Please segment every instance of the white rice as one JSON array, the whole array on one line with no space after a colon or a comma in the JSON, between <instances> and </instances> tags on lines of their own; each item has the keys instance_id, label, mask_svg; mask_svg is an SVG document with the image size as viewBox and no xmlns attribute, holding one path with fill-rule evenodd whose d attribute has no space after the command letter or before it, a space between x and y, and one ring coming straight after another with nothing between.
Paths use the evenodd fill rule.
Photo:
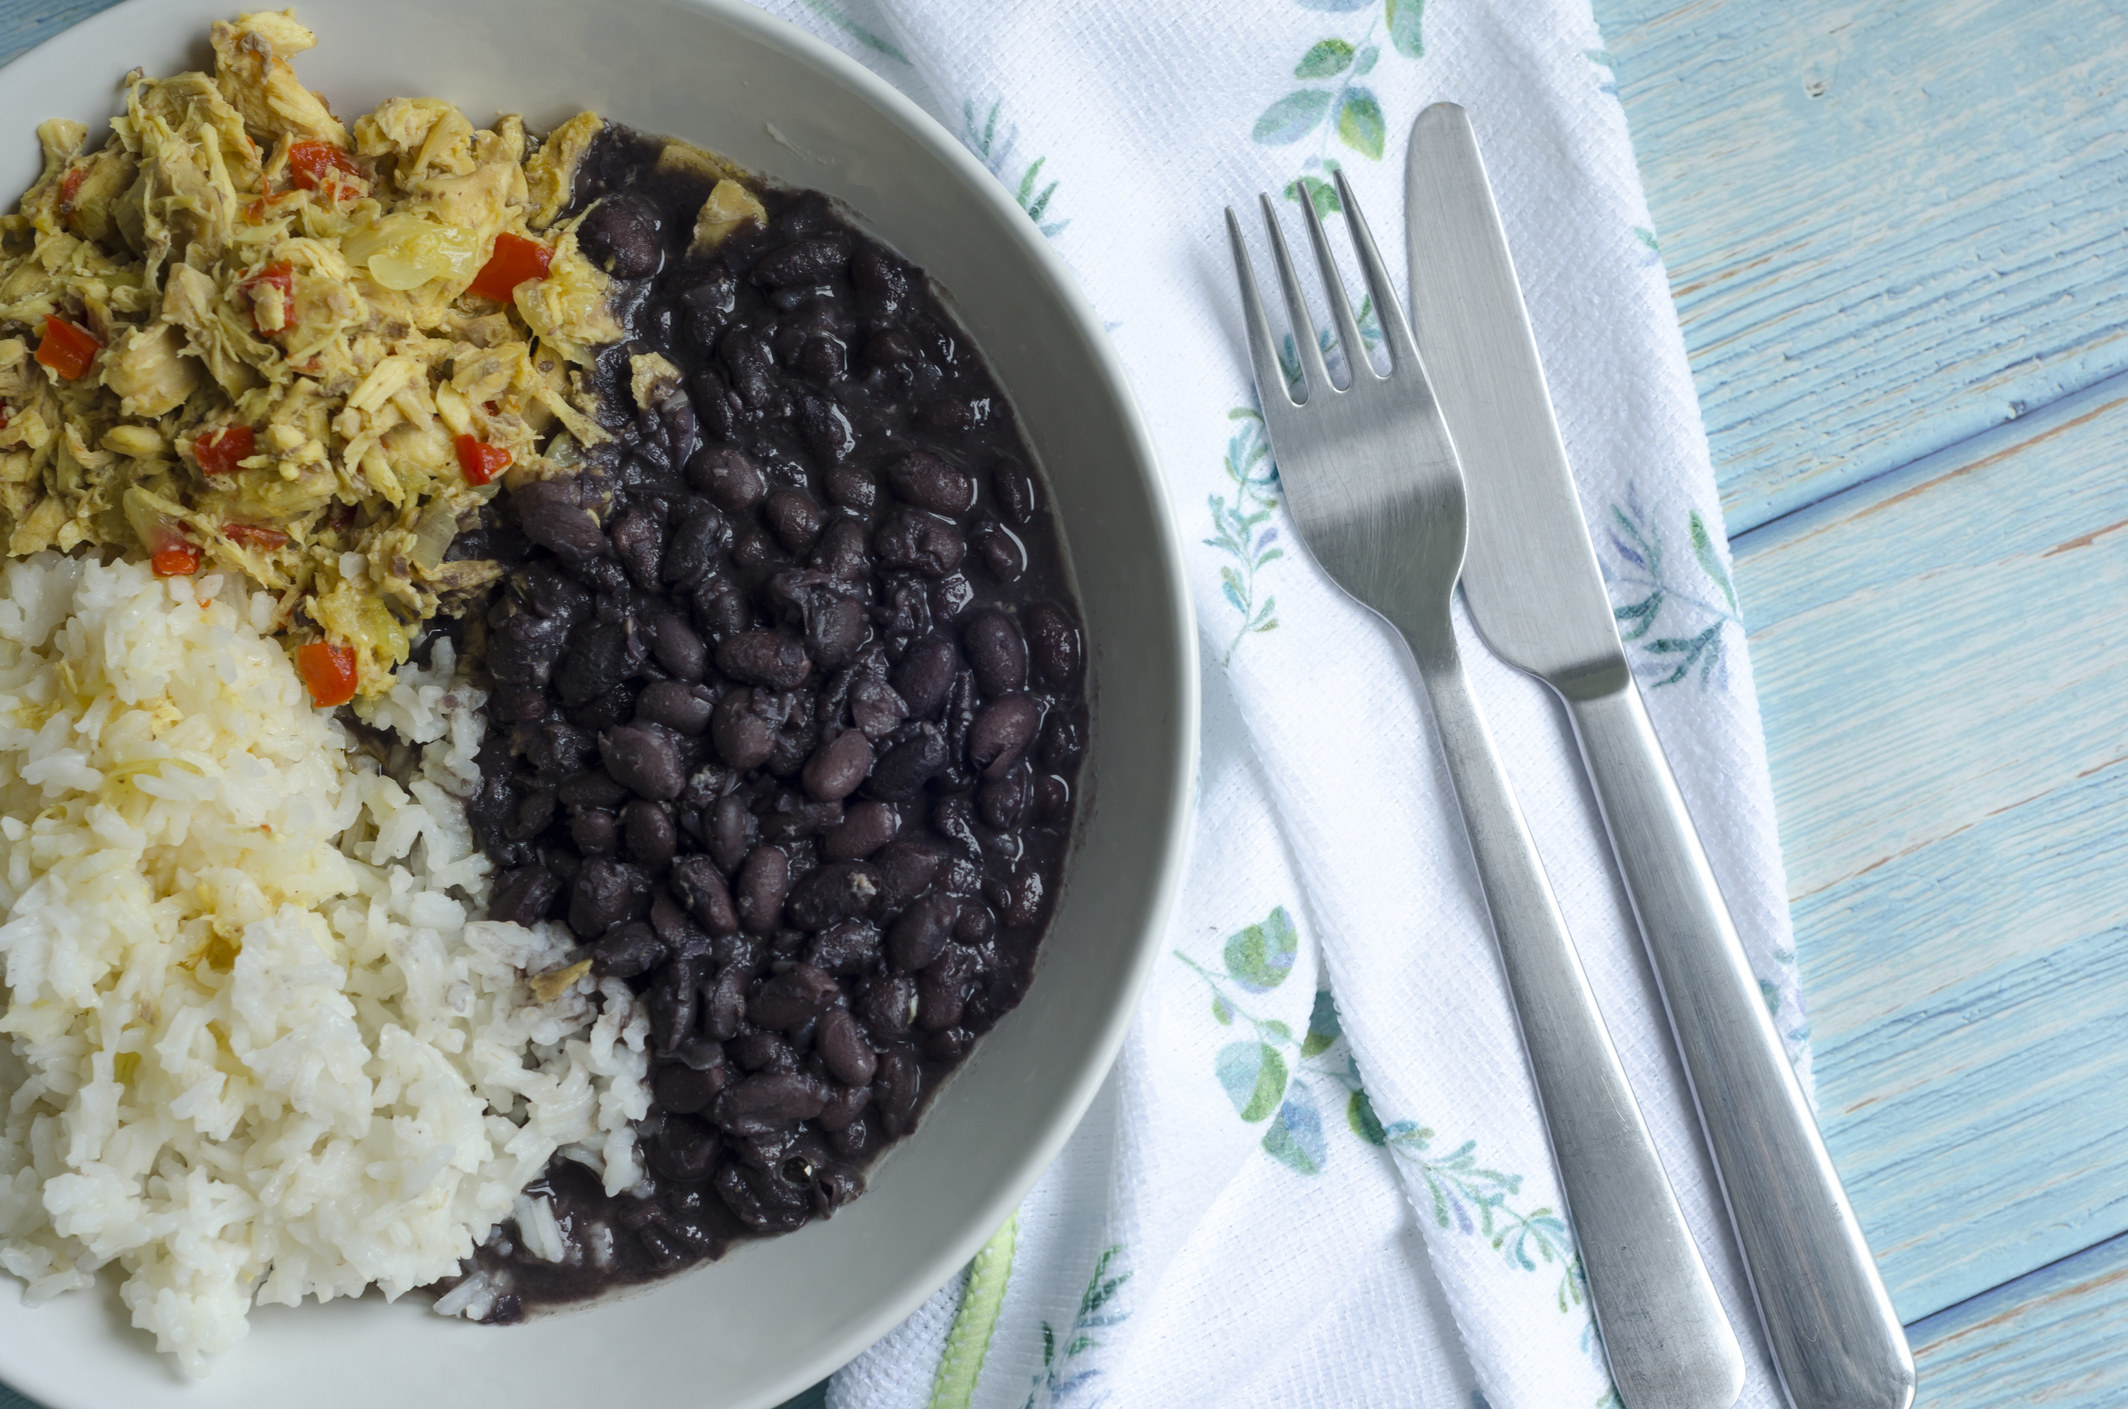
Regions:
<instances>
[{"instance_id":1,"label":"white rice","mask_svg":"<svg viewBox=\"0 0 2128 1409\"><path fill-rule=\"evenodd\" d=\"M0 1020L0 1267L24 1281L31 1301L82 1287L115 1264L133 1321L192 1375L244 1337L248 1306L382 1291L388 1298L452 1274L498 1221L514 1216L535 1252L561 1240L545 1200L520 1196L558 1150L600 1171L611 1192L638 1181L633 1123L647 1111L645 1019L622 983L579 980L552 1003L538 1004L525 980L567 961L564 932L481 921L490 882L458 801L476 784L481 695L455 679L448 644L365 713L421 748L419 775L404 789L349 745L332 714L311 707L285 653L265 633L274 603L218 579L158 581L140 567L39 555L0 572L0 948L6 994ZM476 1286L438 1309L476 1312L493 1299Z\"/></svg>"}]
</instances>

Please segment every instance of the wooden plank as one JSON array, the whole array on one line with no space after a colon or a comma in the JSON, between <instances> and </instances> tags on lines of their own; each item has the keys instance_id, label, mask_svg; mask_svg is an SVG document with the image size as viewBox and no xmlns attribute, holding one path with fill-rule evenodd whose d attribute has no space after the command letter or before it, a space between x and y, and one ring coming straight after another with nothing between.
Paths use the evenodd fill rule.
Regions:
<instances>
[{"instance_id":1,"label":"wooden plank","mask_svg":"<svg viewBox=\"0 0 2128 1409\"><path fill-rule=\"evenodd\" d=\"M2113 1239L1909 1327L1919 1374L1917 1409L1994 1409L1998 1406L2043 1404L2052 1409L2117 1409L2128 1400L2128 1358L2120 1350L2128 1341L2128 1238Z\"/></svg>"},{"instance_id":2,"label":"wooden plank","mask_svg":"<svg viewBox=\"0 0 2128 1409\"><path fill-rule=\"evenodd\" d=\"M2128 478L2128 377L2081 394L1739 540L1737 565L1768 738L1828 1141L1881 1258L1903 1317L1923 1316L2128 1228L2128 886L2128 741L2120 702L2128 696Z\"/></svg>"},{"instance_id":3,"label":"wooden plank","mask_svg":"<svg viewBox=\"0 0 2128 1409\"><path fill-rule=\"evenodd\" d=\"M1609 48L1688 343L1731 532L1744 530L2128 368L2128 230L2119 213L2128 171L2128 8L2113 0L1642 0L1597 0L1595 9Z\"/></svg>"}]
</instances>

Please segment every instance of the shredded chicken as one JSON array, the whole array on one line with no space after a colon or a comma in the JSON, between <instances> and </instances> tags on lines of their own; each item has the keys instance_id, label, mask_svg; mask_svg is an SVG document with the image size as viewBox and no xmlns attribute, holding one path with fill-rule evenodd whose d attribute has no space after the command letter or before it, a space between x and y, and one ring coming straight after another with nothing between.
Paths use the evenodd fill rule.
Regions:
<instances>
[{"instance_id":1,"label":"shredded chicken","mask_svg":"<svg viewBox=\"0 0 2128 1409\"><path fill-rule=\"evenodd\" d=\"M579 251L567 208L575 172L603 123L585 112L538 145L513 115L480 129L447 101L397 98L345 124L290 64L316 41L290 14L259 13L212 26L215 72L132 78L107 142L89 151L81 124L54 120L39 128L44 171L0 226L0 535L10 554L108 544L134 556L196 553L199 568L237 569L282 596L290 645L322 636L356 647L362 693L383 690L422 619L463 605L497 577L493 563L445 560L450 539L505 482L469 483L458 459L459 436L508 451L510 482L570 471L600 431L582 369L623 332L611 309L612 280ZM536 241L551 251L544 277L525 277L506 301L469 292L505 237ZM62 354L70 339L94 354L72 367ZM732 208L752 200L733 180Z\"/></svg>"}]
</instances>

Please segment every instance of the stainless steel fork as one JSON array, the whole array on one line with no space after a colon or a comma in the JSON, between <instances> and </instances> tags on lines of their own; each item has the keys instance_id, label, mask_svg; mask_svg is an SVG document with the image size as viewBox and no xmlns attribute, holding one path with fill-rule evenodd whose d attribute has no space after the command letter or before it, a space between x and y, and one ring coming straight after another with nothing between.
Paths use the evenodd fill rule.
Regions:
<instances>
[{"instance_id":1,"label":"stainless steel fork","mask_svg":"<svg viewBox=\"0 0 2128 1409\"><path fill-rule=\"evenodd\" d=\"M1351 372L1346 388L1332 384L1299 281L1269 197L1261 198L1304 383L1305 400L1295 401L1278 358L1238 219L1226 211L1258 392L1289 511L1301 538L1333 581L1400 631L1423 677L1520 1025L1613 1379L1627 1409L1728 1409L1742 1389L1743 1359L1638 1109L1463 671L1449 610L1466 550L1466 510L1461 470L1391 282L1344 176L1335 185L1393 364L1387 376L1373 370L1319 216L1307 199L1302 204L1336 334Z\"/></svg>"}]
</instances>

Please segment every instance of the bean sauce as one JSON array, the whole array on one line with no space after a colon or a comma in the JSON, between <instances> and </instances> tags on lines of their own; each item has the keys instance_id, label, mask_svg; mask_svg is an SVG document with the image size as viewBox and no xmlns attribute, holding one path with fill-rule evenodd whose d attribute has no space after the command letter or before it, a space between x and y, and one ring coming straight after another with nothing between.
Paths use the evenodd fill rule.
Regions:
<instances>
[{"instance_id":1,"label":"bean sauce","mask_svg":"<svg viewBox=\"0 0 2128 1409\"><path fill-rule=\"evenodd\" d=\"M532 1191L551 1200L569 1252L560 1264L533 1256L506 1222L474 1258L502 1287L491 1321L720 1257L734 1239L791 1231L858 1196L867 1164L914 1126L927 1096L1026 991L1068 844L1085 723L1082 636L1054 523L1011 408L921 272L851 226L818 193L766 191L767 227L745 226L708 258L687 249L708 183L679 164L658 165L659 143L610 125L586 155L575 193L581 247L616 279L628 340L604 353L597 374L610 443L593 448L581 476L529 485L506 497L478 544L508 569L483 633L494 694L471 823L496 872L495 918L567 923L601 975L627 981L651 1018L653 1105L638 1129L647 1178L615 1198L583 1166L557 1159ZM654 351L680 374L636 404L630 358Z\"/></svg>"}]
</instances>

